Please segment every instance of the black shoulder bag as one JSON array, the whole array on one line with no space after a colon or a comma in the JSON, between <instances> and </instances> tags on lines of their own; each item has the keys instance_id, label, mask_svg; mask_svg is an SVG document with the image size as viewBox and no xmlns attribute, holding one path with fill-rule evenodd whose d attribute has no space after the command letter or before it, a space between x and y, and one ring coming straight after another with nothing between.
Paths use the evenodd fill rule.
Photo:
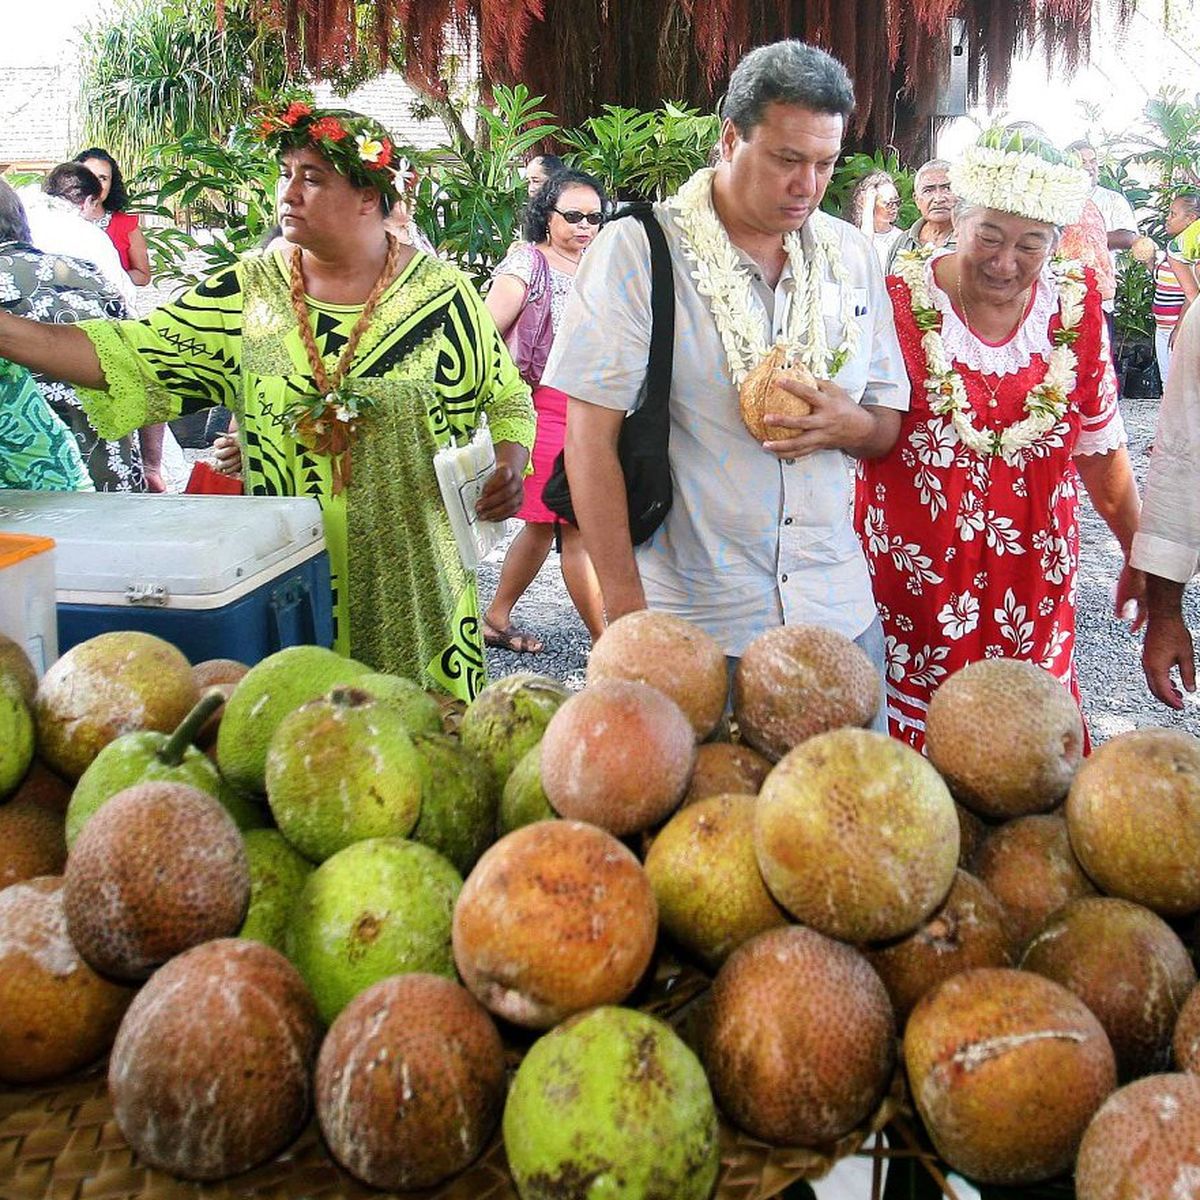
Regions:
<instances>
[{"instance_id":1,"label":"black shoulder bag","mask_svg":"<svg viewBox=\"0 0 1200 1200\"><path fill-rule=\"evenodd\" d=\"M625 477L631 540L635 546L647 540L663 522L672 504L672 486L668 455L669 429L669 402L674 346L675 301L672 266L665 235L649 204L632 205L615 219L631 217L641 222L649 241L651 260L651 309L652 321L647 376L642 389L641 404L623 420L616 451ZM573 524L577 524L564 463L564 452L559 452L542 493L543 502L554 514Z\"/></svg>"}]
</instances>

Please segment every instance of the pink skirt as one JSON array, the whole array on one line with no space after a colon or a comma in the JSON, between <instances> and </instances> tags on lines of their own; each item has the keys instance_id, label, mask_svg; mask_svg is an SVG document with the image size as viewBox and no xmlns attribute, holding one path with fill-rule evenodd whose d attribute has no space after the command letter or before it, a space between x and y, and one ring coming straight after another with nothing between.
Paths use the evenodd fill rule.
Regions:
<instances>
[{"instance_id":1,"label":"pink skirt","mask_svg":"<svg viewBox=\"0 0 1200 1200\"><path fill-rule=\"evenodd\" d=\"M565 437L568 396L560 390L547 386L537 385L533 390L532 397L537 419L537 430L531 458L533 471L524 481L524 502L517 514L518 518L527 522L552 524L559 519L542 501L542 491L551 473L555 459L563 448Z\"/></svg>"}]
</instances>

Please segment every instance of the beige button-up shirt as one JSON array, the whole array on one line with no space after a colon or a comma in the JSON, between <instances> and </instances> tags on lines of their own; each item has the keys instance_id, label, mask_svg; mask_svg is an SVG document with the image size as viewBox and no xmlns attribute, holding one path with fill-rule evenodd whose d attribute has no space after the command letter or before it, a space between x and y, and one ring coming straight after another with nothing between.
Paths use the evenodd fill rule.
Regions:
<instances>
[{"instance_id":1,"label":"beige button-up shirt","mask_svg":"<svg viewBox=\"0 0 1200 1200\"><path fill-rule=\"evenodd\" d=\"M873 622L875 611L867 567L851 522L854 462L837 450L782 461L763 449L744 427L724 351L708 302L696 289L672 213L661 203L654 208L668 240L674 274L676 305L670 443L674 501L668 517L652 539L637 549L637 562L649 607L692 619L713 636L729 655L739 656L757 635L780 624L813 623L856 637ZM647 369L651 322L649 247L639 223L626 219L605 228L585 254L542 381L590 404L628 411L636 407ZM869 239L846 223L817 212L801 232L805 248L812 246L811 222L820 220L837 239L861 333L857 350L835 378L856 402L907 410L909 389L882 275ZM769 344L782 334L795 285L789 264L773 289L750 257L740 255L752 278L753 300ZM843 343L841 286L829 275L821 291L828 345Z\"/></svg>"}]
</instances>

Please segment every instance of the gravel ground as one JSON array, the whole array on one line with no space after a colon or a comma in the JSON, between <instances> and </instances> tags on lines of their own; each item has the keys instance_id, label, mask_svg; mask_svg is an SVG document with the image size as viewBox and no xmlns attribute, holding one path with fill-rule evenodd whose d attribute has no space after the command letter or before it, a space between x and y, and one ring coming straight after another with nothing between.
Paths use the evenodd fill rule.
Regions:
<instances>
[{"instance_id":1,"label":"gravel ground","mask_svg":"<svg viewBox=\"0 0 1200 1200\"><path fill-rule=\"evenodd\" d=\"M1180 714L1166 708L1149 694L1140 665L1141 642L1112 613L1112 597L1121 557L1117 543L1085 498L1081 503L1082 551L1079 577L1077 655L1084 709L1094 740L1099 742L1131 729L1153 725L1177 727L1200 736L1200 693L1192 697ZM576 688L583 685L589 642L586 630L570 602L553 554L513 613L515 624L539 635L546 647L538 656L488 649L489 670L492 678L528 669L553 676ZM1129 438L1129 449L1139 484L1143 482L1158 409L1158 400L1126 400L1122 405ZM480 569L481 601L485 607L495 588L504 547L500 547ZM1193 585L1185 596L1185 615L1194 636L1200 637L1200 586Z\"/></svg>"}]
</instances>

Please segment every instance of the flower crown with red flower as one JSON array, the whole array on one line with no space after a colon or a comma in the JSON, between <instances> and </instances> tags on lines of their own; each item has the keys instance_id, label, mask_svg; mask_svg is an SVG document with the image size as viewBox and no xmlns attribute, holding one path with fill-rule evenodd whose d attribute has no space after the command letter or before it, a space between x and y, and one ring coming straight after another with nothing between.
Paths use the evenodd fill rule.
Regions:
<instances>
[{"instance_id":1,"label":"flower crown with red flower","mask_svg":"<svg viewBox=\"0 0 1200 1200\"><path fill-rule=\"evenodd\" d=\"M352 111L316 107L311 96L292 94L272 106L259 109L254 115L254 129L260 141L278 156L290 150L311 147L324 156L336 170L357 186L375 188L394 204L416 178L411 166L413 151L399 148L383 126L372 118Z\"/></svg>"}]
</instances>

